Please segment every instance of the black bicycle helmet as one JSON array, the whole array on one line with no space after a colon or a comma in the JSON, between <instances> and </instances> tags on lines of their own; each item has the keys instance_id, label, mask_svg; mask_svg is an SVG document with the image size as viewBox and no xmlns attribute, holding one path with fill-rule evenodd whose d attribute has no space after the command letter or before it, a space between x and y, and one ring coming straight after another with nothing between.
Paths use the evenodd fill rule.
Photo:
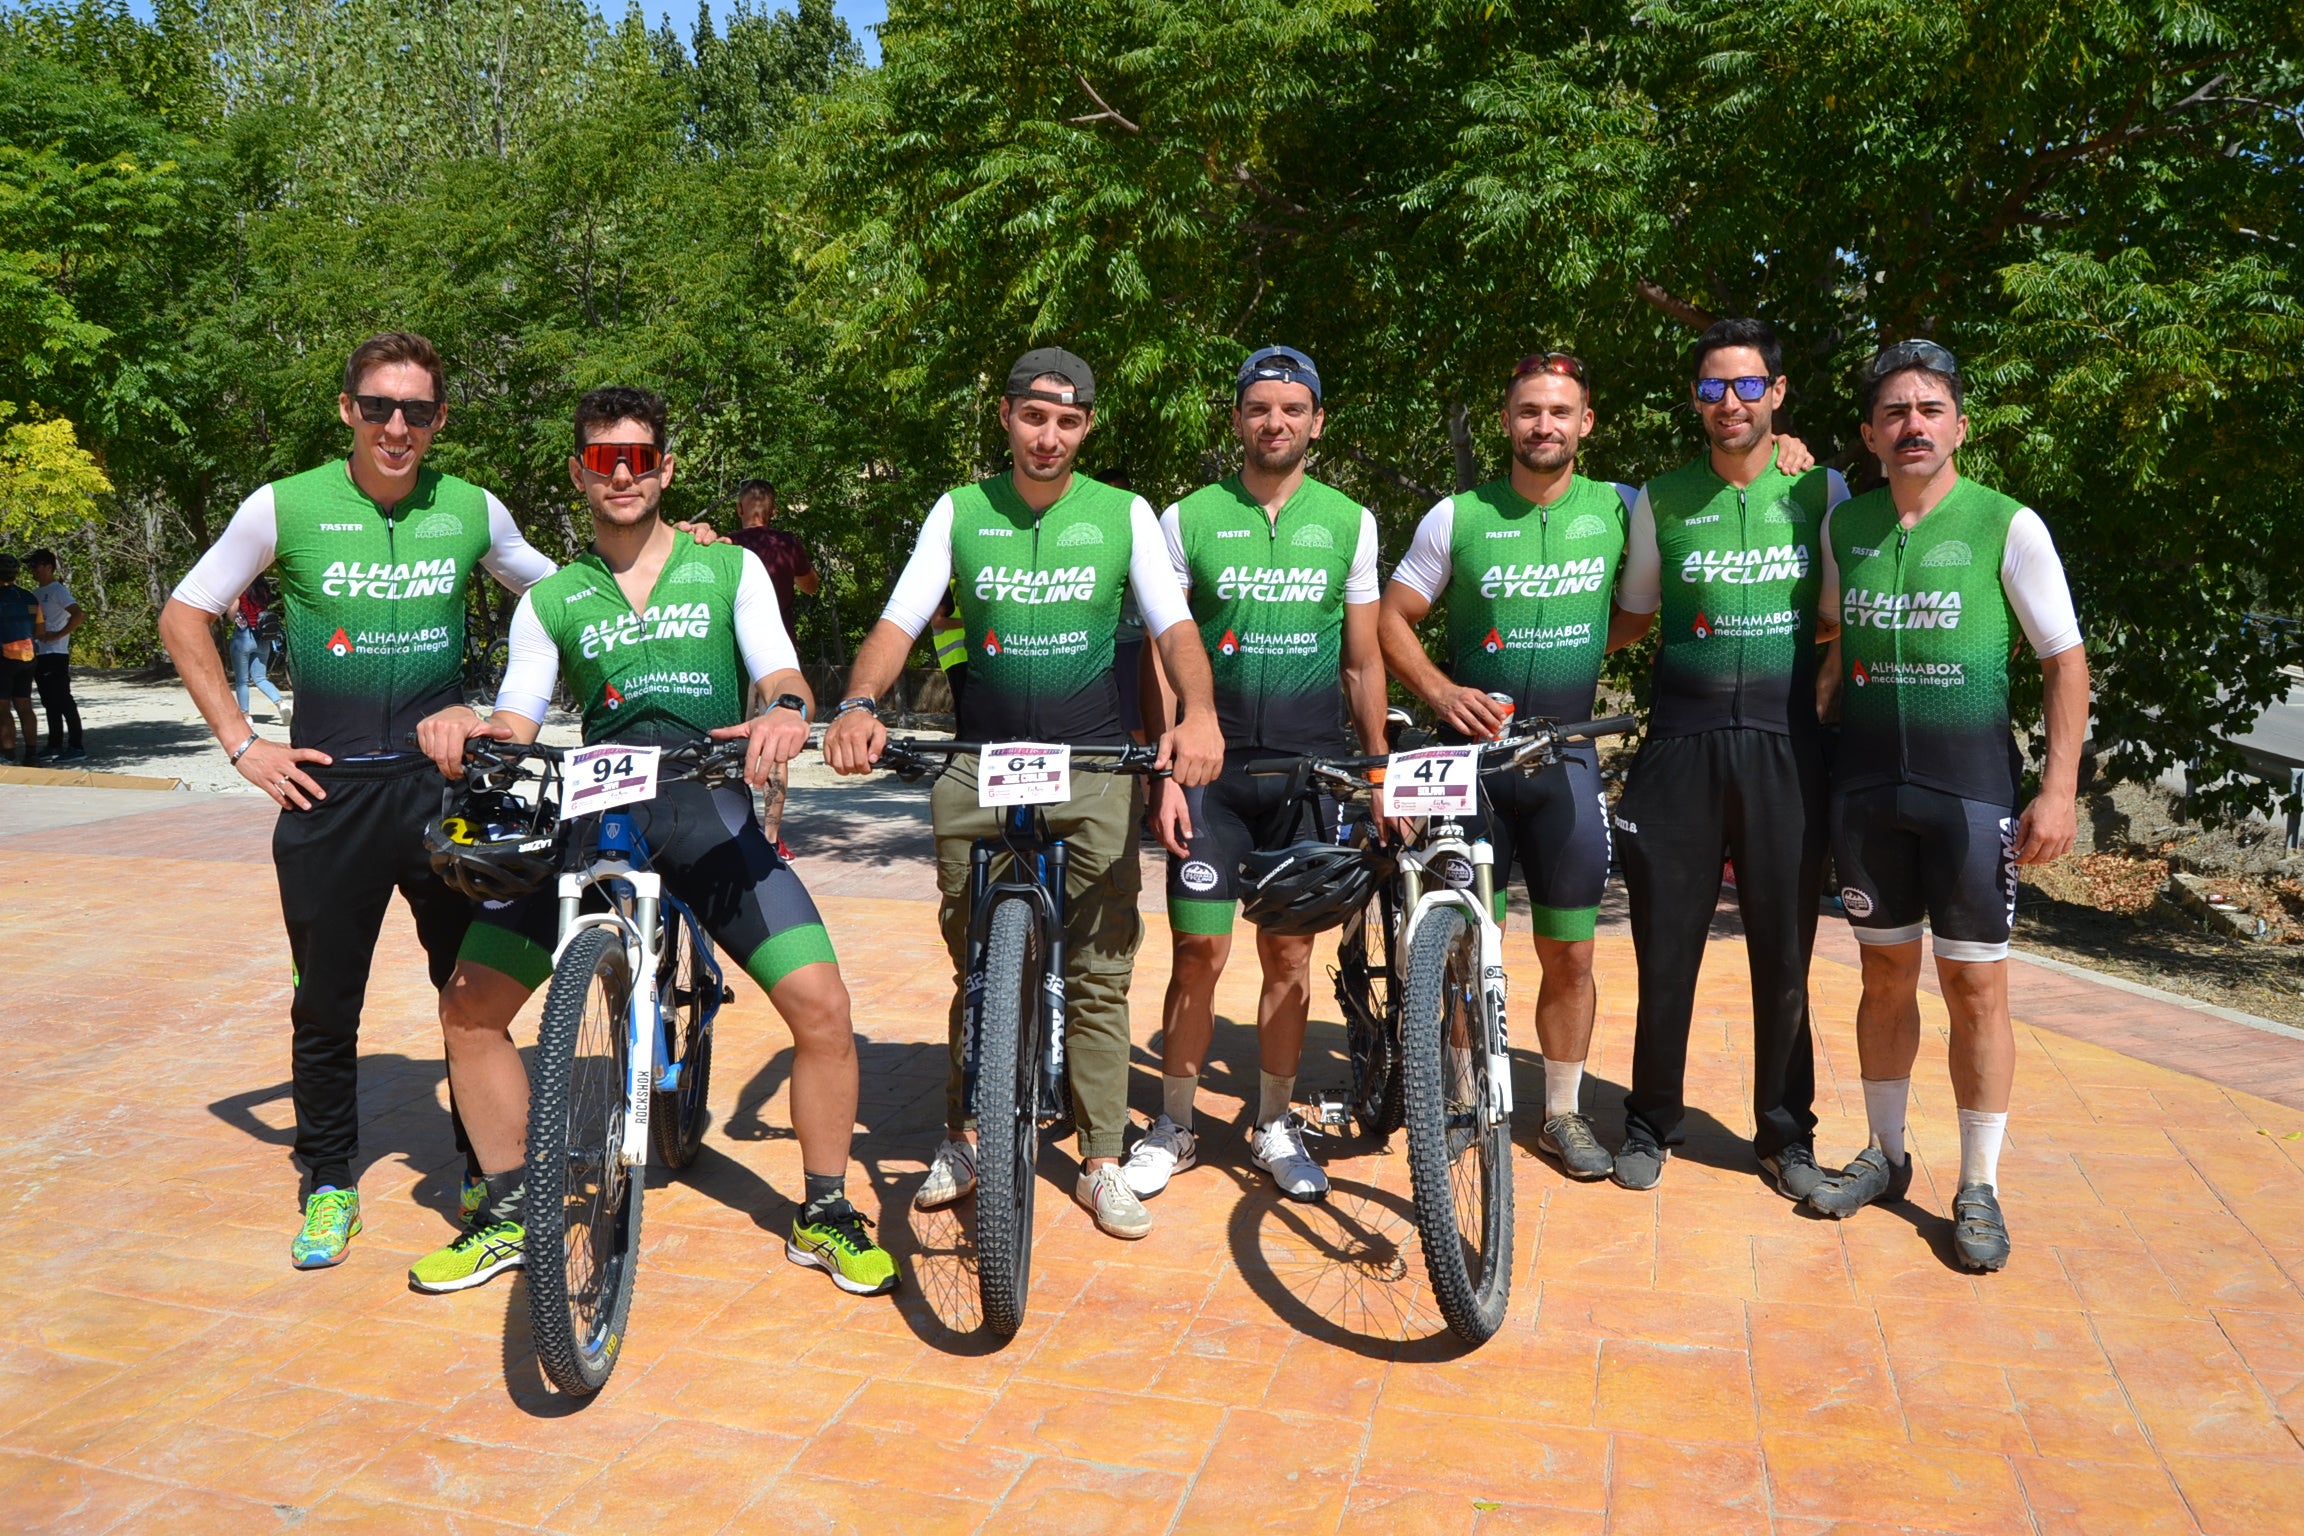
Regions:
<instances>
[{"instance_id":1,"label":"black bicycle helmet","mask_svg":"<svg viewBox=\"0 0 2304 1536\"><path fill-rule=\"evenodd\" d=\"M506 902L539 888L556 874L557 829L543 808L506 790L475 790L448 797L456 802L426 828L424 843L433 870L452 888L476 902Z\"/></svg>"},{"instance_id":2,"label":"black bicycle helmet","mask_svg":"<svg viewBox=\"0 0 2304 1536\"><path fill-rule=\"evenodd\" d=\"M1377 848L1305 839L1277 849L1255 851L1242 863L1243 913L1252 923L1275 935L1309 935L1342 925L1368 901L1389 871L1390 860Z\"/></svg>"}]
</instances>

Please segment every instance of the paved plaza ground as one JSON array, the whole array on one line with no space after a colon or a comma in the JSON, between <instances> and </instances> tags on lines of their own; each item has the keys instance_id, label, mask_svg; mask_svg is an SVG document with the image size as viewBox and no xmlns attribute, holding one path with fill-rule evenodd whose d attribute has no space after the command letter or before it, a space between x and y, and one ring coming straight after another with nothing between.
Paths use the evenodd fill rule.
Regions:
<instances>
[{"instance_id":1,"label":"paved plaza ground","mask_svg":"<svg viewBox=\"0 0 2304 1536\"><path fill-rule=\"evenodd\" d=\"M0 1022L0 1529L12 1531L709 1531L1414 1532L2304 1532L2304 1042L2063 975L2015 965L2020 1064L2002 1185L2016 1250L2007 1272L1979 1279L1951 1268L1946 1210L1958 1162L1938 1000L1924 994L1911 1202L1839 1224L1808 1219L1760 1184L1747 1145L1747 1009L1740 946L1724 936L1707 959L1691 1073L1692 1140L1653 1194L1571 1184L1533 1154L1533 1116L1519 1126L1517 1274L1504 1333L1469 1355L1446 1336L1422 1278L1401 1147L1325 1143L1336 1195L1323 1207L1277 1203L1245 1156L1242 1094L1254 1090L1253 965L1228 978L1201 1117L1207 1161L1159 1199L1149 1240L1105 1240L1070 1201L1069 1148L1046 1155L1030 1317L1005 1348L976 1332L966 1215L909 1212L941 1115L946 968L926 894L917 790L870 788L803 806L796 837L855 989L865 1082L853 1191L905 1268L898 1298L850 1299L780 1255L801 1179L787 1113L789 1038L749 985L720 1017L710 1137L691 1175L651 1187L630 1337L610 1387L587 1405L556 1397L539 1379L517 1278L444 1299L409 1292L406 1265L451 1236L456 1183L438 1033L412 933L396 908L370 993L362 1082L366 1232L336 1271L292 1273L285 952L268 858L269 806L243 797L0 787L0 875L9 945ZM1813 975L1824 1160L1861 1143L1852 945L1829 920ZM1616 929L1599 944L1600 1014L1586 1105L1618 1136L1635 1001L1630 943ZM1152 1109L1167 930L1151 907L1135 999L1136 1106ZM1342 1085L1341 1032L1322 986L1300 1093ZM1535 968L1523 925L1509 943L1522 1037ZM1519 1102L1539 1103L1539 1063L1522 1051Z\"/></svg>"}]
</instances>

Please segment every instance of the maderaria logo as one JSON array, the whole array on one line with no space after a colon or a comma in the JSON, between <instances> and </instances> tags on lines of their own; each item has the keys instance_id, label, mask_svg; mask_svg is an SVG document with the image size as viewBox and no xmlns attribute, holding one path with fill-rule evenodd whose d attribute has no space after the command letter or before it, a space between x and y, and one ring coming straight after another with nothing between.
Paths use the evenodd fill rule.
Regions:
<instances>
[{"instance_id":1,"label":"maderaria logo","mask_svg":"<svg viewBox=\"0 0 2304 1536\"><path fill-rule=\"evenodd\" d=\"M1973 552L1966 542L1952 538L1925 552L1918 563L1922 568L1965 567L1973 563Z\"/></svg>"},{"instance_id":2,"label":"maderaria logo","mask_svg":"<svg viewBox=\"0 0 2304 1536\"><path fill-rule=\"evenodd\" d=\"M427 517L413 529L410 536L416 539L424 539L459 536L463 531L463 524L460 518L445 512L437 512Z\"/></svg>"},{"instance_id":3,"label":"maderaria logo","mask_svg":"<svg viewBox=\"0 0 2304 1536\"><path fill-rule=\"evenodd\" d=\"M1789 499L1779 499L1764 510L1761 517L1761 523L1782 525L1806 522L1806 515L1803 509Z\"/></svg>"},{"instance_id":4,"label":"maderaria logo","mask_svg":"<svg viewBox=\"0 0 2304 1536\"><path fill-rule=\"evenodd\" d=\"M1104 544L1105 540L1102 530L1094 523L1082 521L1071 524L1060 533L1056 541L1057 547L1072 547Z\"/></svg>"},{"instance_id":5,"label":"maderaria logo","mask_svg":"<svg viewBox=\"0 0 2304 1536\"><path fill-rule=\"evenodd\" d=\"M1588 513L1579 516L1570 523L1565 531L1565 537L1574 540L1603 536L1611 532L1611 525L1606 519Z\"/></svg>"},{"instance_id":6,"label":"maderaria logo","mask_svg":"<svg viewBox=\"0 0 2304 1536\"><path fill-rule=\"evenodd\" d=\"M668 584L673 585L692 584L717 585L717 577L711 566L701 562L692 562L682 566L673 573Z\"/></svg>"},{"instance_id":7,"label":"maderaria logo","mask_svg":"<svg viewBox=\"0 0 2304 1536\"><path fill-rule=\"evenodd\" d=\"M1192 860L1182 865L1179 871L1179 882L1193 892L1205 892L1214 888L1218 882L1218 872L1212 864L1202 860Z\"/></svg>"},{"instance_id":8,"label":"maderaria logo","mask_svg":"<svg viewBox=\"0 0 2304 1536\"><path fill-rule=\"evenodd\" d=\"M1855 918L1862 918L1870 916L1874 910L1874 902L1865 892L1851 886L1842 887L1840 894L1843 906L1848 916Z\"/></svg>"},{"instance_id":9,"label":"maderaria logo","mask_svg":"<svg viewBox=\"0 0 2304 1536\"><path fill-rule=\"evenodd\" d=\"M1331 549L1335 547L1333 537L1325 526L1315 523L1304 525L1296 530L1290 541L1293 547Z\"/></svg>"}]
</instances>

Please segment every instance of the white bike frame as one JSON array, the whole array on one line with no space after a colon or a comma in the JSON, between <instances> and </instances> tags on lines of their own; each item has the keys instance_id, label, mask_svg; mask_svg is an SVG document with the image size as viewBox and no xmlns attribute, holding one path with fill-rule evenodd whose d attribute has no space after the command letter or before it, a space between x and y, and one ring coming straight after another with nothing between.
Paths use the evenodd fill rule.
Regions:
<instances>
[{"instance_id":1,"label":"white bike frame","mask_svg":"<svg viewBox=\"0 0 2304 1536\"><path fill-rule=\"evenodd\" d=\"M578 871L559 875L560 935L553 956L554 969L574 937L589 928L609 928L621 934L634 985L626 1025L628 1037L627 1107L617 1159L626 1168L644 1168L648 1158L651 1091L657 1075L654 1057L658 1036L661 877L657 873L635 870L622 859L602 859ZM582 897L590 887L613 880L624 881L631 890L629 913L614 899L608 912L581 913Z\"/></svg>"},{"instance_id":2,"label":"white bike frame","mask_svg":"<svg viewBox=\"0 0 2304 1536\"><path fill-rule=\"evenodd\" d=\"M1414 874L1420 886L1435 857L1446 853L1469 858L1474 870L1474 884L1468 889L1448 885L1425 889L1416 898L1405 919L1396 953L1405 958L1427 913L1452 905L1468 912L1476 927L1482 980L1482 1002L1490 1061L1482 1111L1485 1127L1509 1122L1514 1107L1508 1029L1508 983L1501 956L1503 931L1491 915L1494 849L1485 838L1467 842L1458 824L1448 822L1427 830L1427 841L1401 852L1399 864Z\"/></svg>"}]
</instances>

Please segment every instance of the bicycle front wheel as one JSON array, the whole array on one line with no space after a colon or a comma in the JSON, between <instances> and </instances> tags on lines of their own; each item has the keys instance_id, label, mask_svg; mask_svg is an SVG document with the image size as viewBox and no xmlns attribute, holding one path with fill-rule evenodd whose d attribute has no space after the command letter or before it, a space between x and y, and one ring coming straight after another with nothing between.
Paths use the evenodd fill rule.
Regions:
<instances>
[{"instance_id":1,"label":"bicycle front wheel","mask_svg":"<svg viewBox=\"0 0 2304 1536\"><path fill-rule=\"evenodd\" d=\"M532 1331L542 1368L557 1387L572 1394L591 1395L607 1382L622 1343L636 1269L644 1178L620 1159L628 1104L631 973L620 935L613 930L594 926L570 942L554 971L543 1011L532 1077L526 1184L526 1276Z\"/></svg>"},{"instance_id":2,"label":"bicycle front wheel","mask_svg":"<svg viewBox=\"0 0 2304 1536\"><path fill-rule=\"evenodd\" d=\"M1398 995L1392 957L1392 904L1387 894L1379 891L1346 926L1340 941L1335 975L1337 1000L1344 1015L1352 1085L1351 1109L1363 1137L1382 1139L1401 1129L1404 1105L1399 1059Z\"/></svg>"},{"instance_id":3,"label":"bicycle front wheel","mask_svg":"<svg viewBox=\"0 0 2304 1536\"><path fill-rule=\"evenodd\" d=\"M1012 1337L1022 1324L1029 1291L1035 1176L1040 1130L1040 1057L1044 1039L1044 974L1048 956L1033 906L1021 898L1010 898L995 907L989 924L979 1034L976 1100L979 1163L977 1199L979 1288L985 1325L996 1337Z\"/></svg>"},{"instance_id":4,"label":"bicycle front wheel","mask_svg":"<svg viewBox=\"0 0 2304 1536\"><path fill-rule=\"evenodd\" d=\"M1426 913L1409 949L1402 1018L1404 1107L1414 1207L1434 1296L1452 1331L1471 1344L1484 1343L1502 1324L1510 1292L1513 1198L1509 1123L1488 1124L1491 1031L1483 998L1477 929L1462 908L1441 905Z\"/></svg>"},{"instance_id":5,"label":"bicycle front wheel","mask_svg":"<svg viewBox=\"0 0 2304 1536\"><path fill-rule=\"evenodd\" d=\"M696 1159L706 1127L711 1056L710 1022L719 1001L720 981L710 965L707 948L699 944L691 924L667 902L665 910L665 941L659 967L659 993L668 1055L661 1068L676 1072L672 1090L654 1089L651 1105L653 1156L671 1169L685 1169Z\"/></svg>"}]
</instances>

